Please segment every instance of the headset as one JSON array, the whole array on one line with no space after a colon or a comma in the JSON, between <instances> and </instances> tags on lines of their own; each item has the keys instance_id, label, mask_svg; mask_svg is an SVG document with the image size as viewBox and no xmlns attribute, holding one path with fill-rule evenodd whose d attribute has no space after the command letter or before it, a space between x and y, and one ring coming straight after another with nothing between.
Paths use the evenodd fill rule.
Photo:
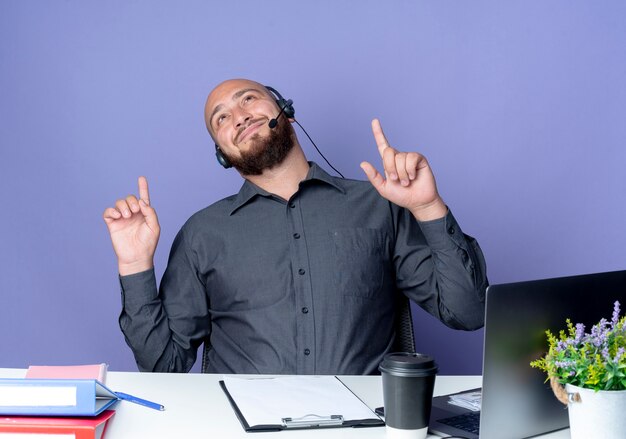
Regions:
<instances>
[{"instance_id":1,"label":"headset","mask_svg":"<svg viewBox=\"0 0 626 439\"><path fill-rule=\"evenodd\" d=\"M291 99L285 100L277 90L269 86L264 87L274 96L276 104L281 109L277 116L269 121L269 127L273 128L277 125L279 116L284 113L285 117L290 118L294 118L295 114L295 110L293 106L293 102ZM223 153L217 143L215 145L217 162L222 166L227 169L232 167L232 165L228 159Z\"/></svg>"},{"instance_id":2,"label":"headset","mask_svg":"<svg viewBox=\"0 0 626 439\"><path fill-rule=\"evenodd\" d=\"M342 173L337 170L326 158L322 153L304 128L295 118L295 110L293 106L293 101L290 99L284 99L280 93L275 89L266 85L265 87L275 99L276 103L280 109L280 111L276 117L270 120L268 125L272 130L277 125L278 119L283 113L289 119L293 119L306 135L320 155L331 168L339 175L343 178L345 178ZM233 167L231 163L221 150L218 144L215 142L216 157L219 164L226 169Z\"/></svg>"}]
</instances>

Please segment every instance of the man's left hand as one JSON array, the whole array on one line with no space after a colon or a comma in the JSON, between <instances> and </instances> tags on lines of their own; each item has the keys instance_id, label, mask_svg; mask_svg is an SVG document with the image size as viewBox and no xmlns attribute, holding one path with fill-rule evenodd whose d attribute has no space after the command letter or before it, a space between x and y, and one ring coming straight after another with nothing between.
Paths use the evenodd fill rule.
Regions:
<instances>
[{"instance_id":1,"label":"man's left hand","mask_svg":"<svg viewBox=\"0 0 626 439\"><path fill-rule=\"evenodd\" d=\"M384 134L379 119L373 119L372 124L372 130L382 160L385 176L384 178L369 162L362 162L360 166L364 171L368 179L381 196L393 203L410 210L417 220L426 221L441 218L447 214L447 207L438 193L434 176L426 158L417 152L401 152L390 146Z\"/></svg>"}]
</instances>

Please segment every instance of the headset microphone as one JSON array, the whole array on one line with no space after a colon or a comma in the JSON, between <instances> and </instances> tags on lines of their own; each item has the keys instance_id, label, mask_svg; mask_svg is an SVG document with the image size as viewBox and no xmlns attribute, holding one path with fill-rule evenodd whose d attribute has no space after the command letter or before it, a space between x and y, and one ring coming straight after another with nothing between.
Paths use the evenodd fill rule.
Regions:
<instances>
[{"instance_id":1,"label":"headset microphone","mask_svg":"<svg viewBox=\"0 0 626 439\"><path fill-rule=\"evenodd\" d=\"M282 115L286 108L291 106L294 102L290 99L288 99L282 107L279 113L276 117L276 118L271 119L268 124L271 129L275 128L278 122L278 118Z\"/></svg>"}]
</instances>

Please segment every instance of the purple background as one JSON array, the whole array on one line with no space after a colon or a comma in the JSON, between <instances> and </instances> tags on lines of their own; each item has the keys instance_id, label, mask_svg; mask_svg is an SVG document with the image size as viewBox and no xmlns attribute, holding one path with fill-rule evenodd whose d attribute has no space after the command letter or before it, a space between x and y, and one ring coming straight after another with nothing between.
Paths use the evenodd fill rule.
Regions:
<instances>
[{"instance_id":1,"label":"purple background","mask_svg":"<svg viewBox=\"0 0 626 439\"><path fill-rule=\"evenodd\" d=\"M157 276L162 274L173 237L185 220L197 210L240 189L239 175L219 168L203 120L203 105L209 89L229 77L250 77L273 86L295 102L297 116L332 163L348 177L364 178L358 166L363 159L381 166L369 126L372 117L379 117L393 146L423 152L436 172L440 191L465 230L479 239L487 258L491 283L625 269L626 117L626 4L622 1L340 1L294 2L290 1L184 2L141 0L92 1L4 0L0 2L0 201L0 367L26 367L30 364L110 363L110 370L137 370L117 324L120 300L115 259L101 213L118 198L136 191L136 176L147 175L163 229L156 257ZM417 308L415 316L419 349L435 356L444 374L481 373L482 332L454 332ZM324 164L303 135L298 132L309 158Z\"/></svg>"}]
</instances>

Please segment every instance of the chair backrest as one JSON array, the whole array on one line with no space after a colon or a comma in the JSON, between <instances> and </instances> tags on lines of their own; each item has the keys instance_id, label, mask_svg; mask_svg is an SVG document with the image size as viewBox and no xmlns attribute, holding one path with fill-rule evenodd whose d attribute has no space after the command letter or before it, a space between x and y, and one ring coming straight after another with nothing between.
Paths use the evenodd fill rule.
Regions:
<instances>
[{"instance_id":1,"label":"chair backrest","mask_svg":"<svg viewBox=\"0 0 626 439\"><path fill-rule=\"evenodd\" d=\"M416 353L416 347L413 323L411 307L411 301L403 294L399 293L397 296L398 300L396 311L395 324L395 339L392 350L396 352L407 352Z\"/></svg>"},{"instance_id":2,"label":"chair backrest","mask_svg":"<svg viewBox=\"0 0 626 439\"><path fill-rule=\"evenodd\" d=\"M395 338L392 351L397 352L416 352L416 348L411 308L410 300L402 294L398 294L397 310L395 320ZM208 354L211 348L210 339L208 336L204 341L201 369L202 373L208 373L209 367L209 361Z\"/></svg>"},{"instance_id":3,"label":"chair backrest","mask_svg":"<svg viewBox=\"0 0 626 439\"><path fill-rule=\"evenodd\" d=\"M201 372L204 373L209 373L208 371L209 365L209 361L208 354L211 348L210 339L210 337L206 337L203 344L203 352L202 359Z\"/></svg>"}]
</instances>

